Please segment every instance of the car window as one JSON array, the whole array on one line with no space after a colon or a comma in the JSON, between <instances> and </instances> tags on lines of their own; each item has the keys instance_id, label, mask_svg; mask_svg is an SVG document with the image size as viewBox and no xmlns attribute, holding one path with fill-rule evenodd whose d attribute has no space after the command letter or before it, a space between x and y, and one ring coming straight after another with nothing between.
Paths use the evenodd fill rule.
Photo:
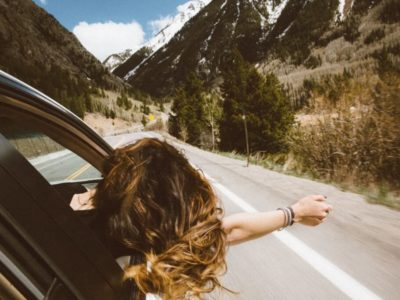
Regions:
<instances>
[{"instance_id":1,"label":"car window","mask_svg":"<svg viewBox=\"0 0 400 300\"><path fill-rule=\"evenodd\" d=\"M0 131L17 150L52 184L79 180L93 180L101 178L101 173L89 163L73 152L67 149L46 135L41 132L24 127L11 120L0 119Z\"/></svg>"}]
</instances>

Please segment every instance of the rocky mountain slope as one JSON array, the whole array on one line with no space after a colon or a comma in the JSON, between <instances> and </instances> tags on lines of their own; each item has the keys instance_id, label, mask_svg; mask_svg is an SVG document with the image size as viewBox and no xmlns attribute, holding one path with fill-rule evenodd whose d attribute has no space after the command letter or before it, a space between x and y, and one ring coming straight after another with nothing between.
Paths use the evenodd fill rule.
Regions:
<instances>
[{"instance_id":1,"label":"rocky mountain slope","mask_svg":"<svg viewBox=\"0 0 400 300\"><path fill-rule=\"evenodd\" d=\"M109 55L103 62L103 64L109 71L113 71L116 68L123 63L133 55L131 48L126 50L120 53L114 54Z\"/></svg>"},{"instance_id":2,"label":"rocky mountain slope","mask_svg":"<svg viewBox=\"0 0 400 300\"><path fill-rule=\"evenodd\" d=\"M382 10L385 2L391 1L397 4L398 0L312 0L238 0L234 1L222 0L214 0L187 22L179 32L164 46L154 53L138 56L138 52L131 57L136 59L134 64L125 63L119 67L125 71L116 74L126 79L129 83L156 96L164 96L170 94L173 90L190 72L195 71L209 83L219 78L225 56L237 47L245 59L259 66L260 70L267 72L271 71L278 72L281 77L287 75L300 66L306 69L328 68L326 60L321 57L321 52L328 51L336 43L348 45L357 45L359 51L358 58L364 59L370 48L381 47L378 39L365 46L364 40L378 25L368 26L372 23L382 23ZM387 25L383 35L391 41L398 35L398 30ZM340 62L342 66L346 65L346 56Z\"/></svg>"},{"instance_id":3,"label":"rocky mountain slope","mask_svg":"<svg viewBox=\"0 0 400 300\"><path fill-rule=\"evenodd\" d=\"M118 89L123 86L123 82L115 76L109 73L99 61L83 47L74 35L66 29L51 15L30 0L0 0L0 68L48 94L68 107L73 108L77 106L74 102L83 101L84 95L88 95L93 88ZM82 106L80 102L78 106Z\"/></svg>"},{"instance_id":4,"label":"rocky mountain slope","mask_svg":"<svg viewBox=\"0 0 400 300\"><path fill-rule=\"evenodd\" d=\"M382 53L387 51L394 61L399 58L400 53L395 51L398 47L400 38L400 1L396 0L381 1L367 0L354 0L339 3L339 10L323 30L317 30L315 35L312 30L307 34L301 31L301 26L296 30L290 30L294 25L288 30L286 39L272 46L273 53L268 53L266 58L261 60L257 66L262 73L271 72L276 74L282 83L296 89L302 85L305 79L313 78L317 79L327 75L338 74L347 70L359 77L368 73L373 74L377 73L376 66L381 58ZM393 6L393 13L388 12L388 8Z\"/></svg>"},{"instance_id":5,"label":"rocky mountain slope","mask_svg":"<svg viewBox=\"0 0 400 300\"><path fill-rule=\"evenodd\" d=\"M114 69L126 62L123 67L116 69L114 73L121 77L125 77L129 71L133 71L145 59L167 44L180 29L193 17L208 4L209 4L211 0L191 0L177 7L178 12L175 16L168 19L166 25L145 44L142 49L138 50L128 62L127 60L129 57L122 59L114 64Z\"/></svg>"}]
</instances>

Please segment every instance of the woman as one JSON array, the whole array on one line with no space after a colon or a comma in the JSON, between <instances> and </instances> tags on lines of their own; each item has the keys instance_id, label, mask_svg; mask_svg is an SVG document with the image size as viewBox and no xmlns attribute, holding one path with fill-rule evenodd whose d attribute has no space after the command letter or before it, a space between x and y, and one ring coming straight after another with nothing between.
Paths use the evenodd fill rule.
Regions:
<instances>
[{"instance_id":1,"label":"woman","mask_svg":"<svg viewBox=\"0 0 400 300\"><path fill-rule=\"evenodd\" d=\"M114 151L104 165L104 178L98 185L96 190L74 196L70 206L76 210L87 210L79 213L91 215L91 225L115 257L128 255L134 258L125 269L126 278L133 280L141 293L154 293L165 299L201 298L204 293L209 293L217 287L222 287L218 277L226 270L225 257L227 246L257 238L276 230L298 222L308 225L317 225L324 221L332 207L325 203L324 196L309 196L300 200L290 207L268 212L252 213L242 213L223 217L223 211L211 186L202 173L194 169L188 161L177 149L165 142L155 139L144 139L133 144Z\"/></svg>"}]
</instances>

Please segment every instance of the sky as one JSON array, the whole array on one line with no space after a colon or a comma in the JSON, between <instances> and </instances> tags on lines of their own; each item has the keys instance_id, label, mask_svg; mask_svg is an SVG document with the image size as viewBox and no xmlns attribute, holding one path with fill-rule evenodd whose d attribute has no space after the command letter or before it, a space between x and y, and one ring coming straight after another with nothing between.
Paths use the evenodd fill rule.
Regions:
<instances>
[{"instance_id":1,"label":"sky","mask_svg":"<svg viewBox=\"0 0 400 300\"><path fill-rule=\"evenodd\" d=\"M32 0L55 17L62 25L75 34L83 45L102 62L108 55L130 49L137 50L149 39L165 25L166 21L177 13L177 6L188 1L186 0Z\"/></svg>"}]
</instances>

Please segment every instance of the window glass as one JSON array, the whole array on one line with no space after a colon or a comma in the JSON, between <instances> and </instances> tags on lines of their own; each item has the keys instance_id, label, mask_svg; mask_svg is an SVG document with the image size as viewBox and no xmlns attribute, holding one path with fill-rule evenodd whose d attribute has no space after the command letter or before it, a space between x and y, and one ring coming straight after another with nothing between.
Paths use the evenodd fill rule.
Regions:
<instances>
[{"instance_id":1,"label":"window glass","mask_svg":"<svg viewBox=\"0 0 400 300\"><path fill-rule=\"evenodd\" d=\"M0 118L0 131L19 152L51 183L70 182L80 180L88 180L101 178L101 173L94 167L79 156L59 144L43 133L32 130L26 128L22 128L13 121Z\"/></svg>"}]
</instances>

